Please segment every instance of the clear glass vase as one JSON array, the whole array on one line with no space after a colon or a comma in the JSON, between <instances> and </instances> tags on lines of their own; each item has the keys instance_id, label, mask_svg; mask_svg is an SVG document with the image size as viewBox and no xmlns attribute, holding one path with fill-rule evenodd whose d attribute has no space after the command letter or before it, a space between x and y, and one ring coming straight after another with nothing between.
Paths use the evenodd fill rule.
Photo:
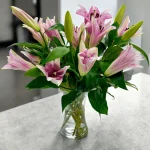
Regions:
<instances>
[{"instance_id":1,"label":"clear glass vase","mask_svg":"<svg viewBox=\"0 0 150 150\"><path fill-rule=\"evenodd\" d=\"M87 95L88 94L84 93L82 94L78 97L69 105L65 108L65 111L64 120L63 124L61 128L61 132L65 137L73 139L80 139L86 136L87 136L88 132L88 129L85 118L85 101L87 97Z\"/></svg>"}]
</instances>

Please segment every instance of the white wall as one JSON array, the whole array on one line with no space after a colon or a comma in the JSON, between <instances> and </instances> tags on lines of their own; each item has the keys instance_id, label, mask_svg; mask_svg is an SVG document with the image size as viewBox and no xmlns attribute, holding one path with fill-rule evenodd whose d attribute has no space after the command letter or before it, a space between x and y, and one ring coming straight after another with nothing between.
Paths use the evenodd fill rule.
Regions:
<instances>
[{"instance_id":1,"label":"white wall","mask_svg":"<svg viewBox=\"0 0 150 150\"><path fill-rule=\"evenodd\" d=\"M64 17L67 10L69 10L71 13L73 20L73 21L75 25L79 25L83 22L83 18L76 14L76 11L79 9L78 4L82 5L87 9L89 9L92 5L97 6L100 10L101 11L105 10L106 9L110 9L110 13L114 16L115 16L117 5L117 0L60 0L61 4L60 3L61 13L61 20L62 24L64 21Z\"/></svg>"}]
</instances>

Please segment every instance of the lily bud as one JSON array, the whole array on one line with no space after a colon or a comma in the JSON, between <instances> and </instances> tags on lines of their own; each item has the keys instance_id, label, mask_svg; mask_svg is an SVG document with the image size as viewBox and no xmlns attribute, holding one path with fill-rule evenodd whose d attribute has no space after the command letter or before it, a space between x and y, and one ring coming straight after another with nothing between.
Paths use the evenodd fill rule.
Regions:
<instances>
[{"instance_id":1,"label":"lily bud","mask_svg":"<svg viewBox=\"0 0 150 150\"><path fill-rule=\"evenodd\" d=\"M40 27L36 21L29 15L24 11L22 9L12 6L11 5L12 13L25 24L37 31L39 32L40 31Z\"/></svg>"},{"instance_id":2,"label":"lily bud","mask_svg":"<svg viewBox=\"0 0 150 150\"><path fill-rule=\"evenodd\" d=\"M73 38L73 35L74 29L71 16L69 11L67 11L65 17L65 21L64 25L65 33L66 37L69 42L72 42Z\"/></svg>"}]
</instances>

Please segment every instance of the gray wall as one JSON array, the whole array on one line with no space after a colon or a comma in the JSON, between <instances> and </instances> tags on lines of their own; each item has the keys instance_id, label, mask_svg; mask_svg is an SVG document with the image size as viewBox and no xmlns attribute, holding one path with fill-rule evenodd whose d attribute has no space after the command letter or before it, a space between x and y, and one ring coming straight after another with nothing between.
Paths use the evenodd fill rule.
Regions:
<instances>
[{"instance_id":1,"label":"gray wall","mask_svg":"<svg viewBox=\"0 0 150 150\"><path fill-rule=\"evenodd\" d=\"M12 22L11 18L11 14L10 11L11 13L10 7L11 3L10 5L10 0L0 0L0 41L2 41L11 40L12 38L12 34L10 26L11 26L11 20Z\"/></svg>"},{"instance_id":2,"label":"gray wall","mask_svg":"<svg viewBox=\"0 0 150 150\"><path fill-rule=\"evenodd\" d=\"M142 29L144 34L140 37L138 37L135 39L132 40L136 43L136 44L140 46L145 50L148 55L150 55L150 41L149 43L150 35L150 28L149 30L150 24L150 20L149 13L150 15L150 10L149 5L150 7L150 1L146 0L118 0L118 9L122 4L126 4L127 9L126 10L126 15L129 15L131 22L131 24L134 24L138 22L139 21L143 20L144 22ZM141 63L144 67L142 69L134 70L135 74L136 73L141 71L145 73L149 73L150 75L150 70L148 66L146 61L142 61Z\"/></svg>"},{"instance_id":3,"label":"gray wall","mask_svg":"<svg viewBox=\"0 0 150 150\"><path fill-rule=\"evenodd\" d=\"M47 17L52 18L55 16L57 20L60 20L60 0L41 0L41 11L42 15L41 13L42 18L45 18L46 20Z\"/></svg>"}]
</instances>

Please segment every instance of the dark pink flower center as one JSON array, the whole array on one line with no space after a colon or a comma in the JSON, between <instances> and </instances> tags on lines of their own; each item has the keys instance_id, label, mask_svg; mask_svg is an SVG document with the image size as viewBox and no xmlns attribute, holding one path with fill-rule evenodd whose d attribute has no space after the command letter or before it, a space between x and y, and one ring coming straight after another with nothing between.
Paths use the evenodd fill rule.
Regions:
<instances>
[{"instance_id":1,"label":"dark pink flower center","mask_svg":"<svg viewBox=\"0 0 150 150\"><path fill-rule=\"evenodd\" d=\"M96 56L95 55L95 53L89 53L88 49L87 51L86 49L85 51L80 54L80 55L82 58L81 59L83 64L86 64L91 61L92 57Z\"/></svg>"},{"instance_id":2,"label":"dark pink flower center","mask_svg":"<svg viewBox=\"0 0 150 150\"><path fill-rule=\"evenodd\" d=\"M45 68L46 73L47 71L48 77L52 77L57 79L58 80L62 79L64 71L63 73L63 69L62 71L57 64L53 63L50 63L46 65Z\"/></svg>"}]
</instances>

